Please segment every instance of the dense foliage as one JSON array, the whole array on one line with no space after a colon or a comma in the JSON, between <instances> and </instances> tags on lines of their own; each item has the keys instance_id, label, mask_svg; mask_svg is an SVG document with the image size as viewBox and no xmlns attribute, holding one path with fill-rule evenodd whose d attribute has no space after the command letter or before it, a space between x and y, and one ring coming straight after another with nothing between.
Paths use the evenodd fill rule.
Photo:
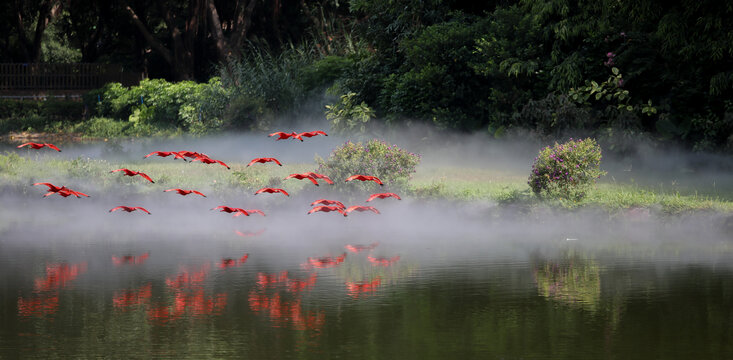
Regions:
<instances>
[{"instance_id":1,"label":"dense foliage","mask_svg":"<svg viewBox=\"0 0 733 360\"><path fill-rule=\"evenodd\" d=\"M498 138L515 130L529 130L546 137L593 136L608 150L623 151L637 137L682 143L698 150L733 151L733 22L733 4L714 0L632 1L523 0L474 2L458 0L289 0L267 1L251 0L198 2L174 0L103 4L97 0L46 0L39 2L17 1L1 10L0 62L79 61L113 63L169 80L195 79L203 83L218 74L228 95L226 105L214 104L212 110L201 110L202 103L177 106L179 95L155 103L153 110L127 102L113 118L136 118L198 132L224 126L267 127L274 118L321 110L329 104L333 122L334 107L370 109L369 122L384 121L389 124L424 121L446 129L486 132Z\"/></svg>"},{"instance_id":2,"label":"dense foliage","mask_svg":"<svg viewBox=\"0 0 733 360\"><path fill-rule=\"evenodd\" d=\"M601 149L595 140L589 138L584 140L575 140L571 139L563 144L555 143L553 147L548 146L542 149L534 161L528 183L533 192L539 197L556 198L571 200L577 200L583 197L591 186L595 184L595 180L606 173L600 169Z\"/></svg>"},{"instance_id":3,"label":"dense foliage","mask_svg":"<svg viewBox=\"0 0 733 360\"><path fill-rule=\"evenodd\" d=\"M347 142L338 148L334 149L327 159L315 158L319 166L317 172L325 174L335 181L335 189L341 191L362 190L374 192L380 191L380 186L370 181L366 182L354 181L345 184L345 179L353 175L363 175L376 176L384 183L383 187L387 190L397 190L406 188L407 182L416 169L420 161L420 155L409 152L394 145L389 145L382 141L374 139L364 143Z\"/></svg>"}]
</instances>

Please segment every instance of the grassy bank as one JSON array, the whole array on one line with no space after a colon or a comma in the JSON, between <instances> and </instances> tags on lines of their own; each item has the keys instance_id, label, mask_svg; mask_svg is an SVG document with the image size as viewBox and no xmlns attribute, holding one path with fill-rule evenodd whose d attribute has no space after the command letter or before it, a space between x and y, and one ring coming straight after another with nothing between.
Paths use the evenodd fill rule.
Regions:
<instances>
[{"instance_id":1,"label":"grassy bank","mask_svg":"<svg viewBox=\"0 0 733 360\"><path fill-rule=\"evenodd\" d=\"M23 192L42 193L42 189L35 189L30 185L35 182L51 182L72 187L82 185L96 192L110 191L145 194L175 187L196 189L205 193L224 196L231 193L248 193L265 186L284 187L292 193L297 193L310 185L303 181L283 180L288 174L315 170L316 164L287 164L281 167L262 165L246 167L246 163L228 163L231 171L217 164L185 163L180 160L150 159L118 162L96 159L81 158L70 160L61 160L45 155L33 158L22 157L14 153L0 154L0 187L20 189ZM527 176L489 169L440 167L420 167L405 190L401 191L402 196L410 198L492 203L502 207L518 208L528 210L550 207L571 210L588 208L601 209L611 216L632 212L653 213L663 215L671 215L703 211L733 213L733 192L729 189L693 188L686 186L643 185L630 182L618 182L611 177L606 177L584 198L576 202L539 199L532 194L526 182ZM112 174L108 171L124 167L144 171L156 181L156 186L151 186L141 178L124 176L118 173Z\"/></svg>"}]
</instances>

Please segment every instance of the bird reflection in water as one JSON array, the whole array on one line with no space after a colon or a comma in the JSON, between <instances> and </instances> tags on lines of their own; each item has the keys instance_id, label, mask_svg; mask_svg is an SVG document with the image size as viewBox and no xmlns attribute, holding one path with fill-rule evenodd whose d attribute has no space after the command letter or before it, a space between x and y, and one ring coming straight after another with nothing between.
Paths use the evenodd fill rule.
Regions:
<instances>
[{"instance_id":1,"label":"bird reflection in water","mask_svg":"<svg viewBox=\"0 0 733 360\"><path fill-rule=\"evenodd\" d=\"M312 273L305 279L290 278L288 271L283 271L278 274L274 274L258 273L258 280L257 282L261 289L274 288L281 284L288 292L296 293L312 289L317 280L317 273Z\"/></svg>"},{"instance_id":2,"label":"bird reflection in water","mask_svg":"<svg viewBox=\"0 0 733 360\"><path fill-rule=\"evenodd\" d=\"M249 304L252 311L258 314L266 314L276 327L289 325L298 330L320 330L323 326L325 322L325 313L318 311L304 311L299 298L288 301L281 298L280 294L269 295L258 292L253 289L249 295Z\"/></svg>"},{"instance_id":3,"label":"bird reflection in water","mask_svg":"<svg viewBox=\"0 0 733 360\"><path fill-rule=\"evenodd\" d=\"M248 258L249 254L245 253L242 257L238 259L228 258L223 258L220 263L219 266L221 269L225 269L231 267L236 267L240 266L246 262Z\"/></svg>"},{"instance_id":4,"label":"bird reflection in water","mask_svg":"<svg viewBox=\"0 0 733 360\"><path fill-rule=\"evenodd\" d=\"M347 254L345 253L338 256L312 257L308 257L308 262L301 265L306 270L314 268L329 268L337 266L344 262Z\"/></svg>"},{"instance_id":5,"label":"bird reflection in water","mask_svg":"<svg viewBox=\"0 0 733 360\"><path fill-rule=\"evenodd\" d=\"M348 244L345 246L346 250L347 250L353 253L358 253L371 250L378 246L379 243L376 242L369 245Z\"/></svg>"},{"instance_id":6,"label":"bird reflection in water","mask_svg":"<svg viewBox=\"0 0 733 360\"><path fill-rule=\"evenodd\" d=\"M253 237L262 235L265 231L265 229L261 229L255 232L249 231L242 232L238 230L235 230L235 234L242 237Z\"/></svg>"},{"instance_id":7,"label":"bird reflection in water","mask_svg":"<svg viewBox=\"0 0 733 360\"><path fill-rule=\"evenodd\" d=\"M370 281L346 282L346 287L348 292L351 297L356 298L363 294L375 292L380 285L381 287L381 277L377 277Z\"/></svg>"},{"instance_id":8,"label":"bird reflection in water","mask_svg":"<svg viewBox=\"0 0 733 360\"><path fill-rule=\"evenodd\" d=\"M127 255L119 257L115 256L112 256L112 261L115 266L130 265L137 265L142 264L149 258L149 253L145 253L137 256Z\"/></svg>"},{"instance_id":9,"label":"bird reflection in water","mask_svg":"<svg viewBox=\"0 0 733 360\"><path fill-rule=\"evenodd\" d=\"M367 258L372 265L375 266L383 266L385 267L390 266L396 262L400 260L400 256L396 256L389 258L382 257L376 258L371 256L367 256Z\"/></svg>"},{"instance_id":10,"label":"bird reflection in water","mask_svg":"<svg viewBox=\"0 0 733 360\"><path fill-rule=\"evenodd\" d=\"M208 315L219 315L225 309L227 302L227 293L218 293L210 296L205 293L203 286L210 269L210 265L208 263L195 270L183 268L176 276L165 279L169 289L173 291L173 302L171 305L165 304L158 304L149 308L148 313L148 319L156 323L164 324L173 320L179 319L187 315L191 315L197 317Z\"/></svg>"},{"instance_id":11,"label":"bird reflection in water","mask_svg":"<svg viewBox=\"0 0 733 360\"><path fill-rule=\"evenodd\" d=\"M33 296L27 298L19 297L17 302L18 314L23 317L50 315L57 312L59 304L59 291L67 286L80 275L86 272L87 268L87 263L82 263L70 265L65 263L47 265L45 271L46 273L44 277L36 278L34 282Z\"/></svg>"},{"instance_id":12,"label":"bird reflection in water","mask_svg":"<svg viewBox=\"0 0 733 360\"><path fill-rule=\"evenodd\" d=\"M139 305L148 304L152 293L152 287L149 283L136 289L129 289L115 292L113 299L113 304L115 308L125 310L131 307Z\"/></svg>"}]
</instances>

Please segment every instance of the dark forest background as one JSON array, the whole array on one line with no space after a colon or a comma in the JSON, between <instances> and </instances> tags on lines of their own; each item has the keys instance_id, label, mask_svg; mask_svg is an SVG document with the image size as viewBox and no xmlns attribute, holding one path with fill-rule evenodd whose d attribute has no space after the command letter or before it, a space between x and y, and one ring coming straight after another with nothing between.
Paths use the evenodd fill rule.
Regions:
<instances>
[{"instance_id":1,"label":"dark forest background","mask_svg":"<svg viewBox=\"0 0 733 360\"><path fill-rule=\"evenodd\" d=\"M733 152L733 25L733 2L706 0L583 1L579 0L493 1L444 0L135 0L117 1L87 0L11 1L0 9L0 63L70 63L77 62L117 64L158 82L144 81L131 99L148 92L197 93L193 106L181 100L122 104L126 90L111 85L90 94L93 114L118 120L160 122L190 130L266 127L274 117L297 113L319 113L329 119L338 132L364 132L360 124L376 123L393 124L430 123L438 128L469 132L483 131L496 138L521 130L547 136L574 134L595 136L603 143L622 150L625 144L643 138L682 144L696 150ZM117 99L117 105L102 105L99 99ZM162 109L175 103L175 110Z\"/></svg>"}]
</instances>

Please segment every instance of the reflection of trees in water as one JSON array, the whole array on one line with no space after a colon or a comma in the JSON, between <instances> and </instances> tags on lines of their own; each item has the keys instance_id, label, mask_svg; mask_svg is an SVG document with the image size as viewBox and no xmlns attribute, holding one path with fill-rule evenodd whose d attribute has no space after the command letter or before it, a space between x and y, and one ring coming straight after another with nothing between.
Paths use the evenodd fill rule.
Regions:
<instances>
[{"instance_id":1,"label":"reflection of trees in water","mask_svg":"<svg viewBox=\"0 0 733 360\"><path fill-rule=\"evenodd\" d=\"M595 312L599 304L601 296L600 268L597 262L590 257L581 255L571 250L563 254L561 258L553 260L535 260L533 268L534 278L541 296L567 304L580 306Z\"/></svg>"}]
</instances>

